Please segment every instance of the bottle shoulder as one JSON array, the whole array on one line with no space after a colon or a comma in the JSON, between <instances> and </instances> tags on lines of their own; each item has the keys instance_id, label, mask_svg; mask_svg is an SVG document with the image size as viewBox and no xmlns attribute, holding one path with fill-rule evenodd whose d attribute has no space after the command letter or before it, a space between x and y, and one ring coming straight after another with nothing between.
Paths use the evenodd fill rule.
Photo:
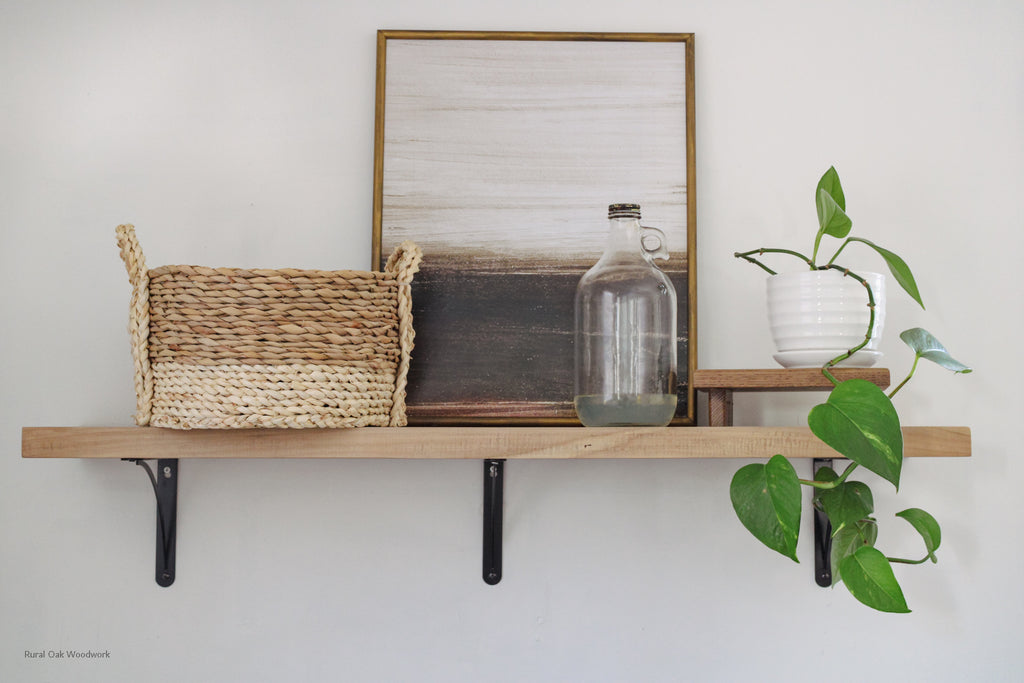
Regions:
<instances>
[{"instance_id":1,"label":"bottle shoulder","mask_svg":"<svg viewBox=\"0 0 1024 683\"><path fill-rule=\"evenodd\" d=\"M665 296L675 301L676 294L674 286L669 277L657 268L638 269L630 268L615 268L595 272L582 277L577 287L576 297L578 302L601 300L608 296L618 299L638 299L659 300Z\"/></svg>"},{"instance_id":2,"label":"bottle shoulder","mask_svg":"<svg viewBox=\"0 0 1024 683\"><path fill-rule=\"evenodd\" d=\"M668 281L668 276L652 263L643 259L632 261L600 261L588 270L581 278L580 284L594 282L620 282L633 280L638 281L648 280L658 282Z\"/></svg>"}]
</instances>

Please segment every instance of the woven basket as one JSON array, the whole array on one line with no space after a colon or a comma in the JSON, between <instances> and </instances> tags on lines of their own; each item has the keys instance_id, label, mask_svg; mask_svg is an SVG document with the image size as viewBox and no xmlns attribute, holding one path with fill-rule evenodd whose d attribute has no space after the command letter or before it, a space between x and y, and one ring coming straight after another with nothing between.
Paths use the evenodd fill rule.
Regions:
<instances>
[{"instance_id":1,"label":"woven basket","mask_svg":"<svg viewBox=\"0 0 1024 683\"><path fill-rule=\"evenodd\" d=\"M294 270L251 270L189 266L166 266L148 271L132 225L120 225L115 232L133 289L129 329L135 366L136 424L173 428L280 428L405 426L405 388L413 340L410 285L421 258L421 250L411 242L403 242L388 259L384 272Z\"/></svg>"}]
</instances>

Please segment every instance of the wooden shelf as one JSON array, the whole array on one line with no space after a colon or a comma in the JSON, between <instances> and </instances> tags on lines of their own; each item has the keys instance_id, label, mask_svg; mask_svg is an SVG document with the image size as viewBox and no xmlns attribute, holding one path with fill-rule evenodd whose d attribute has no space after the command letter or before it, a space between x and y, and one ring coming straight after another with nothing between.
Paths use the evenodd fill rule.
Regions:
<instances>
[{"instance_id":1,"label":"wooden shelf","mask_svg":"<svg viewBox=\"0 0 1024 683\"><path fill-rule=\"evenodd\" d=\"M807 391L831 389L832 383L817 369L777 369L695 371L693 381L696 389L710 393L710 427L626 428L540 427L429 427L326 429L179 430L131 427L24 427L21 450L23 458L102 458L123 459L240 458L489 459L593 459L766 458L779 452L795 458L831 458L837 455L803 427L732 427L731 403L733 391ZM971 452L971 435L968 427L905 427L905 457L968 457ZM832 371L839 380L861 378L885 388L891 379L888 368L838 368Z\"/></svg>"},{"instance_id":2,"label":"wooden shelf","mask_svg":"<svg viewBox=\"0 0 1024 683\"><path fill-rule=\"evenodd\" d=\"M626 428L540 427L428 427L276 430L272 429L234 430L175 430L145 427L25 427L22 433L22 458L186 459L191 458L489 459L618 459L767 458L779 452L794 458L830 458L838 455L812 435L809 429L796 427L708 427ZM904 427L905 457L969 457L972 451L969 427Z\"/></svg>"},{"instance_id":3,"label":"wooden shelf","mask_svg":"<svg viewBox=\"0 0 1024 683\"><path fill-rule=\"evenodd\" d=\"M492 586L501 580L502 492L505 460L552 459L678 459L723 458L766 459L780 452L791 458L832 459L839 455L815 437L807 427L736 427L732 426L732 396L735 391L799 391L831 389L832 383L817 370L698 370L693 377L694 388L708 392L710 427L614 428L552 427L422 427L339 429L176 430L145 427L25 427L22 431L22 458L127 459L146 467L157 499L157 542L155 581L164 588L175 583L178 459L221 458L426 459L480 459L484 465L483 580ZM972 435L968 427L904 427L904 457L970 457ZM884 388L889 385L889 371L884 369L834 370L837 379L862 378ZM816 557L828 557L827 534L816 536ZM815 568L826 580L820 585L831 585L829 569ZM153 459L157 464L155 473L146 462Z\"/></svg>"}]
</instances>

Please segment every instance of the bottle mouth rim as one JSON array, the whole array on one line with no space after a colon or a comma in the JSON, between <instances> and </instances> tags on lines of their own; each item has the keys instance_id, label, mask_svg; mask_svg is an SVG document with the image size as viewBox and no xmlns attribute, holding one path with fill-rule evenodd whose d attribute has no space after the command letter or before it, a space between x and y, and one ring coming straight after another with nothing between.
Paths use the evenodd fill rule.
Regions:
<instances>
[{"instance_id":1,"label":"bottle mouth rim","mask_svg":"<svg viewBox=\"0 0 1024 683\"><path fill-rule=\"evenodd\" d=\"M608 217L611 218L623 217L636 218L640 218L640 205L633 203L618 203L609 205L608 210Z\"/></svg>"}]
</instances>

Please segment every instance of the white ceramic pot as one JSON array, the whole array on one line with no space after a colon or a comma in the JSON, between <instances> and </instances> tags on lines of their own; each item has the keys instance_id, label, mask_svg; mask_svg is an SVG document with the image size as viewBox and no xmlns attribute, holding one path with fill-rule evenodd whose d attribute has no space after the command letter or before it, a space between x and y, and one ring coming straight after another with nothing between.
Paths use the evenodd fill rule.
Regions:
<instances>
[{"instance_id":1,"label":"white ceramic pot","mask_svg":"<svg viewBox=\"0 0 1024 683\"><path fill-rule=\"evenodd\" d=\"M809 271L771 275L767 281L767 301L770 327L778 352L773 356L783 367L819 367L863 341L870 319L867 291L860 282L835 270ZM878 350L885 319L885 277L877 273L857 273L871 285L875 301L875 323L869 345L839 365L857 367L870 367L880 359L882 354Z\"/></svg>"}]
</instances>

